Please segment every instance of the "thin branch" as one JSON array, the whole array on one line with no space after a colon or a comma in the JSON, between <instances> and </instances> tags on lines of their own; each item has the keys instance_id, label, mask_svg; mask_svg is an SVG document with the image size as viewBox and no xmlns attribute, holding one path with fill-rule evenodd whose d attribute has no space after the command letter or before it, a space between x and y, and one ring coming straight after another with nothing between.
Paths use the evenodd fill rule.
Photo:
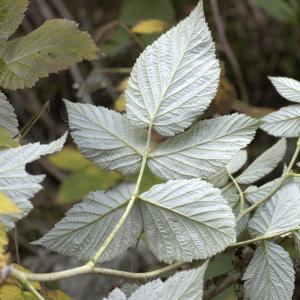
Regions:
<instances>
[{"instance_id":1,"label":"thin branch","mask_svg":"<svg viewBox=\"0 0 300 300\"><path fill-rule=\"evenodd\" d=\"M216 23L216 26L220 41L222 45L223 49L224 52L228 59L238 83L241 95L244 101L247 102L249 101L248 93L246 87L246 86L241 70L240 66L233 51L227 38L225 29L218 5L218 0L210 0L210 2L214 19Z\"/></svg>"},{"instance_id":2,"label":"thin branch","mask_svg":"<svg viewBox=\"0 0 300 300\"><path fill-rule=\"evenodd\" d=\"M137 43L141 49L142 50L144 50L145 47L143 43L136 34L132 32L128 26L124 23L120 21L119 22L119 26Z\"/></svg>"},{"instance_id":3,"label":"thin branch","mask_svg":"<svg viewBox=\"0 0 300 300\"><path fill-rule=\"evenodd\" d=\"M110 73L125 74L129 74L131 72L132 68L121 67L119 68L102 68L101 71L105 73Z\"/></svg>"},{"instance_id":4,"label":"thin branch","mask_svg":"<svg viewBox=\"0 0 300 300\"><path fill-rule=\"evenodd\" d=\"M161 276L163 274L168 273L177 269L185 263L178 262L173 264L159 269L154 271L147 272L141 273L137 273L117 270L102 268L94 268L91 266L86 265L71 269L58 272L48 273L31 273L23 272L13 268L11 276L17 277L15 275L24 277L28 280L33 281L45 282L56 281L73 277L81 275L94 274L103 275L122 278L133 280L142 280L144 281L153 278Z\"/></svg>"},{"instance_id":5,"label":"thin branch","mask_svg":"<svg viewBox=\"0 0 300 300\"><path fill-rule=\"evenodd\" d=\"M256 202L237 216L236 222L238 222L247 214L253 211L254 210L270 198L284 183L291 175L291 173L294 163L295 163L300 151L300 137L297 142L297 145L295 151L289 164L287 169L282 176L279 181L271 191L264 197L260 200Z\"/></svg>"},{"instance_id":6,"label":"thin branch","mask_svg":"<svg viewBox=\"0 0 300 300\"><path fill-rule=\"evenodd\" d=\"M48 273L29 273L20 271L10 266L11 270L11 275L18 279L24 279L31 281L47 282L60 280L69 278L81 275L92 274L96 274L109 276L123 278L131 280L147 280L175 270L184 264L183 262L178 262L173 264L154 271L142 273L138 273L102 268L95 267L91 264L88 264L78 267L58 272ZM252 239L235 243L229 245L228 248L233 248L247 245L248 244L287 235L292 232L300 230L300 226L283 231L279 232L273 234L265 235Z\"/></svg>"},{"instance_id":7,"label":"thin branch","mask_svg":"<svg viewBox=\"0 0 300 300\"><path fill-rule=\"evenodd\" d=\"M271 239L282 236L285 236L291 233L292 232L300 230L300 226L296 226L298 227L290 228L287 230L282 231L272 234L263 235L255 238L239 242L233 243L228 246L228 248L233 248L243 246L248 244L262 241L266 240Z\"/></svg>"},{"instance_id":8,"label":"thin branch","mask_svg":"<svg viewBox=\"0 0 300 300\"><path fill-rule=\"evenodd\" d=\"M25 273L22 272L17 270L17 269L12 268L10 271L10 275L15 278L29 291L34 295L36 299L41 300L45 300L45 299L34 287L30 282L29 279L26 278Z\"/></svg>"},{"instance_id":9,"label":"thin branch","mask_svg":"<svg viewBox=\"0 0 300 300\"><path fill-rule=\"evenodd\" d=\"M19 142L23 139L24 139L31 129L42 116L49 108L49 106L50 102L48 101L43 105L41 110L35 114L33 116L25 126L21 129L19 134L14 138Z\"/></svg>"},{"instance_id":10,"label":"thin branch","mask_svg":"<svg viewBox=\"0 0 300 300\"><path fill-rule=\"evenodd\" d=\"M237 272L227 277L217 286L212 290L204 294L203 299L204 300L210 300L212 299L229 287L233 284L236 283L241 276L241 272Z\"/></svg>"}]
</instances>

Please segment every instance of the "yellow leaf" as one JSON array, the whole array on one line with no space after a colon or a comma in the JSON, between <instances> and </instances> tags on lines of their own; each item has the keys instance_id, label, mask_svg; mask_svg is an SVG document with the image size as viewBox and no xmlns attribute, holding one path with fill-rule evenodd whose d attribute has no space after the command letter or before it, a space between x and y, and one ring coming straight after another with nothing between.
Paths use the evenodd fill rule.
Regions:
<instances>
[{"instance_id":1,"label":"yellow leaf","mask_svg":"<svg viewBox=\"0 0 300 300\"><path fill-rule=\"evenodd\" d=\"M24 291L22 285L18 280L13 277L8 277L4 284L0 285L0 300L35 300L36 298L32 293ZM14 264L13 263L12 267L19 270L19 271L26 272L30 272L30 271L20 265ZM31 282L31 283L35 289L40 290L41 290L41 286L39 282Z\"/></svg>"},{"instance_id":2,"label":"yellow leaf","mask_svg":"<svg viewBox=\"0 0 300 300\"><path fill-rule=\"evenodd\" d=\"M72 300L72 298L71 298L67 295L61 291L57 290L47 290L49 289L45 290L44 295L45 297L46 295L46 299L51 300Z\"/></svg>"},{"instance_id":3,"label":"yellow leaf","mask_svg":"<svg viewBox=\"0 0 300 300\"><path fill-rule=\"evenodd\" d=\"M0 127L0 148L6 148L17 147L19 145L11 136L5 129Z\"/></svg>"},{"instance_id":4,"label":"yellow leaf","mask_svg":"<svg viewBox=\"0 0 300 300\"><path fill-rule=\"evenodd\" d=\"M124 93L122 93L115 102L114 105L114 109L119 112L124 112L125 110L125 100Z\"/></svg>"},{"instance_id":5,"label":"yellow leaf","mask_svg":"<svg viewBox=\"0 0 300 300\"><path fill-rule=\"evenodd\" d=\"M14 214L19 213L21 212L20 208L17 207L9 198L4 195L4 193L0 191L0 215L7 214Z\"/></svg>"},{"instance_id":6,"label":"yellow leaf","mask_svg":"<svg viewBox=\"0 0 300 300\"><path fill-rule=\"evenodd\" d=\"M66 146L63 150L58 153L49 156L48 158L50 161L52 163L57 167L64 170L71 171L77 171L85 168L90 166L91 164L79 151L71 147Z\"/></svg>"},{"instance_id":7,"label":"yellow leaf","mask_svg":"<svg viewBox=\"0 0 300 300\"><path fill-rule=\"evenodd\" d=\"M8 238L4 227L3 224L0 224L0 269L2 269L7 263L9 259L9 254L7 254L6 250L8 243Z\"/></svg>"},{"instance_id":8,"label":"yellow leaf","mask_svg":"<svg viewBox=\"0 0 300 300\"><path fill-rule=\"evenodd\" d=\"M150 19L148 20L144 20L139 22L132 28L132 32L139 34L147 34L160 33L166 30L168 26L169 25L165 22L161 20L154 19Z\"/></svg>"},{"instance_id":9,"label":"yellow leaf","mask_svg":"<svg viewBox=\"0 0 300 300\"><path fill-rule=\"evenodd\" d=\"M118 85L118 91L123 92L127 89L129 77L127 77L123 79Z\"/></svg>"}]
</instances>

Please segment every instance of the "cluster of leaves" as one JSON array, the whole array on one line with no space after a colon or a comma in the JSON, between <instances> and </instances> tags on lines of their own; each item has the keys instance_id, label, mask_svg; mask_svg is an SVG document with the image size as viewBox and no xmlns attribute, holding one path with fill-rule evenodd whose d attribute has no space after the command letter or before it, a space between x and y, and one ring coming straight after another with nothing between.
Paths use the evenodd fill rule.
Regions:
<instances>
[{"instance_id":1,"label":"cluster of leaves","mask_svg":"<svg viewBox=\"0 0 300 300\"><path fill-rule=\"evenodd\" d=\"M55 19L46 21L42 26L25 36L8 41L8 39L15 31L21 23L28 4L28 0L0 0L0 86L14 90L19 88L32 87L38 79L47 75L67 68L83 59L92 59L96 58L97 50L96 46L87 33L79 31L75 22L63 19Z\"/></svg>"},{"instance_id":2,"label":"cluster of leaves","mask_svg":"<svg viewBox=\"0 0 300 300\"><path fill-rule=\"evenodd\" d=\"M6 231L12 229L17 221L26 216L32 210L32 205L29 199L42 188L40 184L44 177L43 175L30 175L25 169L26 164L38 159L40 157L61 150L66 139L67 133L59 139L47 145L42 145L38 143L27 144L22 146L14 137L19 135L17 118L12 107L6 99L5 95L0 93L0 124L1 128L0 137L0 199L1 203L0 214L0 268L5 271L6 266L10 264L10 258L6 251L8 240ZM13 278L9 278L0 288L0 299L36 299L30 292L24 289L23 285ZM66 295L59 291L49 290L41 287L40 283L34 283L33 286L49 299L55 300L60 299L71 299ZM13 267L23 271L28 272L19 265L14 265Z\"/></svg>"},{"instance_id":3,"label":"cluster of leaves","mask_svg":"<svg viewBox=\"0 0 300 300\"><path fill-rule=\"evenodd\" d=\"M142 232L149 248L159 261L166 263L207 260L202 266L193 270L180 272L164 282L156 280L144 285L127 295L125 291L116 288L107 299L201 299L203 292L203 278L209 259L229 247L242 245L248 241L236 242L241 233L247 231L253 242L258 242L258 246L243 275L245 295L250 299L292 299L295 276L292 259L276 238L294 232L293 236L298 242L300 219L300 194L297 180L293 179L292 167L300 148L299 141L293 158L281 177L261 186L253 185L259 180L271 172L283 159L286 149L286 137L300 137L300 113L298 105L286 107L263 118L260 122L242 114L234 114L207 120L198 120L214 98L219 82L220 70L213 41L204 17L201 0L190 16L163 35L143 52L135 64L125 92L126 114L87 104L66 103L72 136L82 155L102 169L120 172L124 176L138 173L136 184L124 181L107 191L98 190L90 193L79 204L75 205L55 227L35 243L62 254L100 263L111 260L137 244ZM62 148L66 135L49 145L29 144L21 147L13 136L18 135L17 119L4 96L0 97L0 115L7 118L7 122L0 122L5 138L0 150L0 190L12 206L6 209L20 209L18 212L0 215L0 219L8 230L32 208L28 199L39 190L42 177L29 175L25 170L25 165L41 156L58 151ZM274 146L264 152L246 168L240 172L247 160L247 152L243 150L253 139L259 125L270 134L282 137ZM300 99L300 82L285 78L270 78L280 94L289 100L298 103ZM141 187L146 167L164 182L142 191ZM95 167L80 157L82 164L71 171L76 172ZM157 142L153 134L163 136L162 142ZM58 155L51 159L59 165L61 160ZM5 265L8 258L4 255Z\"/></svg>"}]
</instances>

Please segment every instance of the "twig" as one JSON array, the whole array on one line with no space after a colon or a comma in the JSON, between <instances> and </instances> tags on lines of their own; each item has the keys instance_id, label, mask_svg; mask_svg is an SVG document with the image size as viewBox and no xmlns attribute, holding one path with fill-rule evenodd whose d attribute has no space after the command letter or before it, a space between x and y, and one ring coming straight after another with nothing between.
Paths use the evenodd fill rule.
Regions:
<instances>
[{"instance_id":1,"label":"twig","mask_svg":"<svg viewBox=\"0 0 300 300\"><path fill-rule=\"evenodd\" d=\"M48 100L42 107L40 111L33 115L33 116L25 126L20 131L20 132L15 138L18 142L25 138L28 133L31 129L41 117L44 113L47 109L48 110L50 102Z\"/></svg>"},{"instance_id":2,"label":"twig","mask_svg":"<svg viewBox=\"0 0 300 300\"><path fill-rule=\"evenodd\" d=\"M228 40L226 34L223 21L219 10L218 4L218 0L210 0L213 16L216 23L217 30L221 44L222 44L223 50L228 59L230 63L237 81L240 91L242 97L245 102L249 102L249 99L248 94L243 76L241 70L240 66L237 60Z\"/></svg>"},{"instance_id":3,"label":"twig","mask_svg":"<svg viewBox=\"0 0 300 300\"><path fill-rule=\"evenodd\" d=\"M102 268L94 268L91 266L86 265L71 269L58 272L48 273L33 273L23 272L13 268L12 273L18 276L21 274L28 280L32 281L47 282L60 280L69 278L81 275L94 274L104 275L109 276L123 278L133 280L146 280L157 277L161 275L175 270L185 263L178 262L173 264L154 271L147 272L143 273L137 273L117 270Z\"/></svg>"},{"instance_id":4,"label":"twig","mask_svg":"<svg viewBox=\"0 0 300 300\"><path fill-rule=\"evenodd\" d=\"M102 68L102 70L101 71L105 73L112 73L125 74L129 74L131 72L131 68L127 68L123 67L125 68Z\"/></svg>"},{"instance_id":5,"label":"twig","mask_svg":"<svg viewBox=\"0 0 300 300\"><path fill-rule=\"evenodd\" d=\"M204 300L208 300L212 299L233 284L238 281L238 280L241 276L241 272L237 272L227 277L217 286L212 290L204 294L203 299Z\"/></svg>"},{"instance_id":6,"label":"twig","mask_svg":"<svg viewBox=\"0 0 300 300\"><path fill-rule=\"evenodd\" d=\"M119 24L122 29L126 32L127 32L130 37L132 37L133 40L138 44L142 51L145 47L143 43L138 37L137 35L132 32L128 26L124 23L119 21Z\"/></svg>"},{"instance_id":7,"label":"twig","mask_svg":"<svg viewBox=\"0 0 300 300\"><path fill-rule=\"evenodd\" d=\"M180 262L176 262L176 263L154 271L142 273L138 273L95 267L93 264L89 263L82 266L58 272L48 273L29 273L20 271L11 267L12 269L12 275L16 278L25 278L26 280L44 282L55 281L69 278L81 275L90 274L96 274L124 278L132 280L147 280L151 278L157 277L163 274L174 270L183 265L184 263ZM268 235L264 235L256 238L240 242L230 244L227 248L233 248L237 247L244 246L251 243L258 242L274 238L281 236L285 236L291 232L298 231L300 228L299 226L287 230Z\"/></svg>"},{"instance_id":8,"label":"twig","mask_svg":"<svg viewBox=\"0 0 300 300\"><path fill-rule=\"evenodd\" d=\"M275 111L275 109L266 107L259 107L250 105L244 102L237 99L233 100L232 109L238 112L247 114L248 115L252 117L259 118L271 113Z\"/></svg>"},{"instance_id":9,"label":"twig","mask_svg":"<svg viewBox=\"0 0 300 300\"><path fill-rule=\"evenodd\" d=\"M262 241L278 237L283 236L285 236L291 233L292 232L300 230L300 227L298 226L296 227L287 229L287 230L282 231L274 233L275 234L264 235L251 239L239 242L233 243L228 246L228 248L232 248L239 247L253 243Z\"/></svg>"},{"instance_id":10,"label":"twig","mask_svg":"<svg viewBox=\"0 0 300 300\"><path fill-rule=\"evenodd\" d=\"M41 300L45 300L45 299L33 286L30 282L29 279L26 278L25 273L22 272L17 270L17 269L12 268L10 271L10 275L15 278L28 290L37 298L35 299Z\"/></svg>"}]
</instances>

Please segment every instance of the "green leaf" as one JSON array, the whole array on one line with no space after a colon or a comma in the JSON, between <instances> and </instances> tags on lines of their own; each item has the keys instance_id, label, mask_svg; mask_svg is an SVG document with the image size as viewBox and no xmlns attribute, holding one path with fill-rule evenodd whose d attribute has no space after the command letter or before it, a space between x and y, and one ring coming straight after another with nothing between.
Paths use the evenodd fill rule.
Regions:
<instances>
[{"instance_id":1,"label":"green leaf","mask_svg":"<svg viewBox=\"0 0 300 300\"><path fill-rule=\"evenodd\" d=\"M58 153L52 155L48 157L49 161L57 167L64 170L69 171L78 171L86 168L92 166L91 162L90 162L77 150L69 146L65 146L63 150Z\"/></svg>"},{"instance_id":2,"label":"green leaf","mask_svg":"<svg viewBox=\"0 0 300 300\"><path fill-rule=\"evenodd\" d=\"M98 190L106 190L115 185L119 181L121 177L116 173L112 171L108 171L102 170L94 166L89 167L75 172L68 177L59 188L58 197L58 202L62 204L73 203L80 200L90 192Z\"/></svg>"},{"instance_id":3,"label":"green leaf","mask_svg":"<svg viewBox=\"0 0 300 300\"><path fill-rule=\"evenodd\" d=\"M0 43L7 40L15 31L21 23L24 16L24 13L27 8L28 4L28 0L0 0Z\"/></svg>"},{"instance_id":4,"label":"green leaf","mask_svg":"<svg viewBox=\"0 0 300 300\"><path fill-rule=\"evenodd\" d=\"M46 21L43 25L26 36L5 43L0 52L0 85L6 88L15 90L19 88L32 87L39 78L47 76L50 73L54 73L67 68L72 65L85 59L92 59L96 58L97 49L94 43L86 32L78 31L75 21L54 19Z\"/></svg>"},{"instance_id":5,"label":"green leaf","mask_svg":"<svg viewBox=\"0 0 300 300\"><path fill-rule=\"evenodd\" d=\"M11 136L15 136L19 133L18 128L19 126L16 114L15 113L14 108L8 101L6 95L1 92L0 93L0 127L4 128Z\"/></svg>"},{"instance_id":6,"label":"green leaf","mask_svg":"<svg viewBox=\"0 0 300 300\"><path fill-rule=\"evenodd\" d=\"M297 14L297 10L294 9L287 1L283 0L256 0L256 3L270 16L275 18L280 21L287 23L297 23L297 18L298 18Z\"/></svg>"},{"instance_id":7,"label":"green leaf","mask_svg":"<svg viewBox=\"0 0 300 300\"><path fill-rule=\"evenodd\" d=\"M17 147L19 145L11 136L5 129L0 127L0 149L3 148L8 148Z\"/></svg>"}]
</instances>

